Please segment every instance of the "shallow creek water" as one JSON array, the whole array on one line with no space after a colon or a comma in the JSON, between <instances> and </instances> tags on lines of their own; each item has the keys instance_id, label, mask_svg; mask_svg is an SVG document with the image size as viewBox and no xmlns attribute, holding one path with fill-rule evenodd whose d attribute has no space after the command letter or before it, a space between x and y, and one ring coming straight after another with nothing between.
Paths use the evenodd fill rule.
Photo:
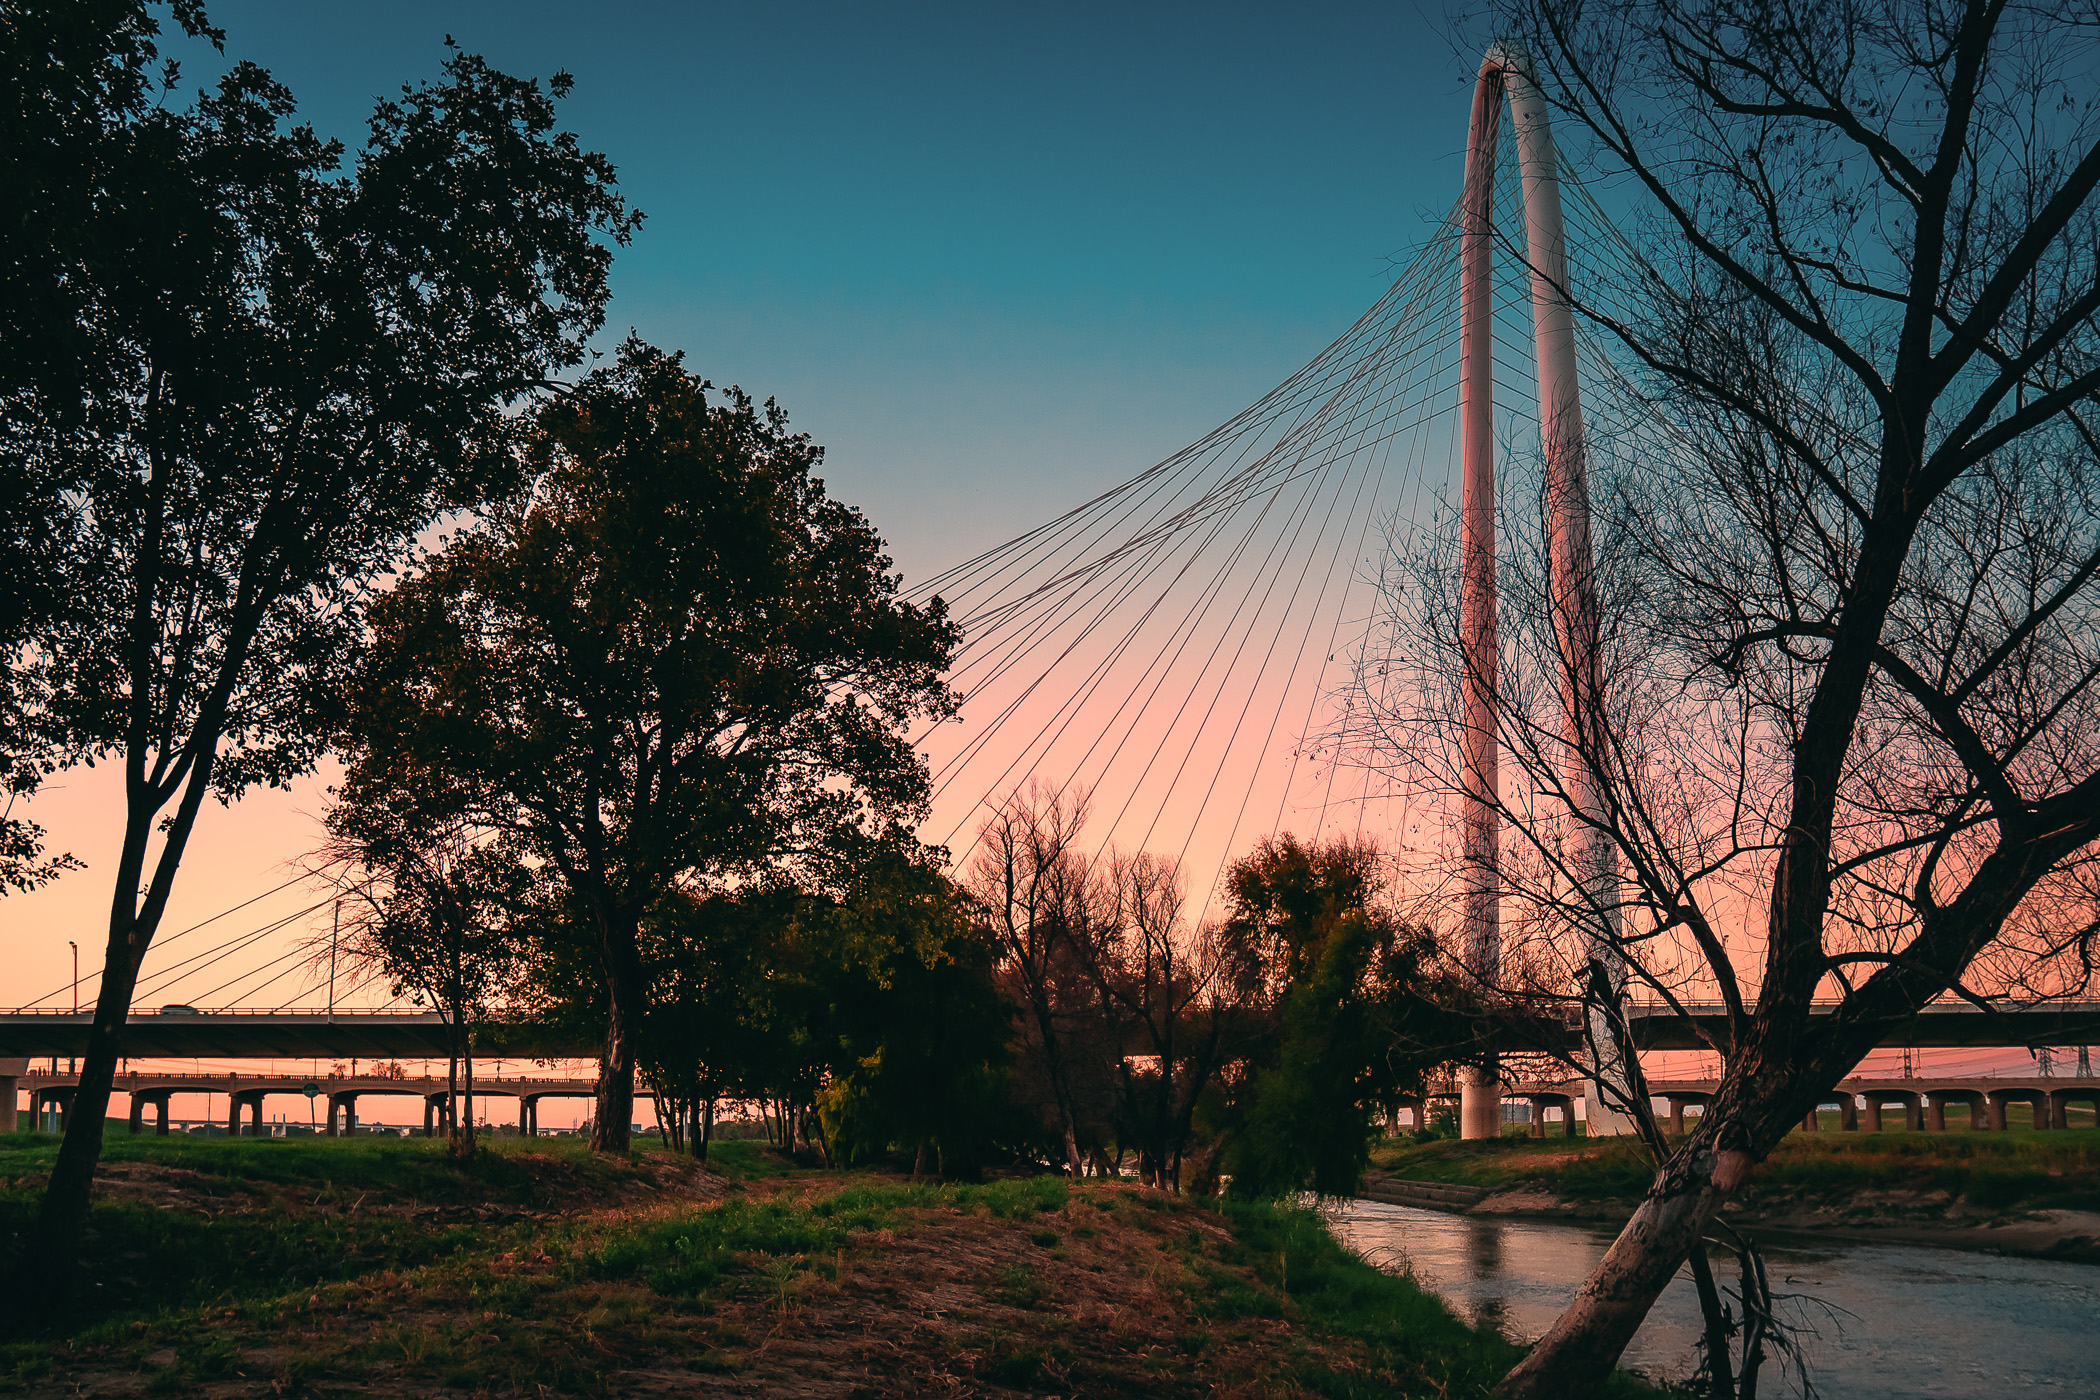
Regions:
<instances>
[{"instance_id":1,"label":"shallow creek water","mask_svg":"<svg viewBox=\"0 0 2100 1400\"><path fill-rule=\"evenodd\" d=\"M1769 1236L1761 1238L1775 1294L1795 1295L1784 1307L1805 1328L1808 1377L1828 1400L1999 1399L2014 1395L2100 1397L2100 1267L1922 1247ZM1352 1200L1328 1211L1337 1237L1377 1266L1412 1273L1468 1320L1524 1342L1540 1336L1586 1277L1616 1233L1612 1228L1551 1221L1487 1219ZM1700 1316L1690 1275L1681 1272L1638 1334L1622 1364L1653 1378L1682 1378L1693 1369ZM1762 1391L1769 1396L1803 1393L1798 1374L1774 1375L1769 1363ZM1732 1270L1716 1259L1717 1278L1727 1289Z\"/></svg>"}]
</instances>

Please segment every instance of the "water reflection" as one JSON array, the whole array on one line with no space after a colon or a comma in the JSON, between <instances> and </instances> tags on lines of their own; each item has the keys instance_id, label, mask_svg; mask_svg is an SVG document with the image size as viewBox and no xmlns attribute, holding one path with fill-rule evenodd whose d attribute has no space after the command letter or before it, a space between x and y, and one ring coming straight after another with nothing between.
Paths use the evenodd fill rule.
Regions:
<instances>
[{"instance_id":1,"label":"water reflection","mask_svg":"<svg viewBox=\"0 0 2100 1400\"><path fill-rule=\"evenodd\" d=\"M2093 1321L2100 1303L2100 1271L2091 1266L1896 1246L1785 1240L1766 1241L1766 1254L1775 1293L1793 1295L1785 1307L1802 1331L1812 1380L1826 1396L1880 1399L2002 1400L2005 1393L2072 1396L2100 1395L2090 1352ZM1536 1221L1497 1221L1355 1200L1332 1212L1337 1236L1380 1267L1410 1271L1468 1320L1522 1341L1542 1334L1590 1272L1613 1236L1609 1229ZM1682 1378L1693 1369L1700 1319L1693 1285L1681 1271L1629 1349L1624 1364L1655 1377ZM1791 1373L1766 1393L1800 1393L1799 1378ZM1718 1259L1716 1271L1725 1288L1731 1281Z\"/></svg>"}]
</instances>

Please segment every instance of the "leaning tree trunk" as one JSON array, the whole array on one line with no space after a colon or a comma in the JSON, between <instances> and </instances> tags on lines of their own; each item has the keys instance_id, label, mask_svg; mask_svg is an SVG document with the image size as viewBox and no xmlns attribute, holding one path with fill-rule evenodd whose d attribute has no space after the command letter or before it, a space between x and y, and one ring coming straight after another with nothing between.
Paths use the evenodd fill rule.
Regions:
<instances>
[{"instance_id":1,"label":"leaning tree trunk","mask_svg":"<svg viewBox=\"0 0 2100 1400\"><path fill-rule=\"evenodd\" d=\"M1637 1209L1581 1291L1521 1363L1506 1376L1495 1393L1506 1400L1553 1400L1590 1394L1611 1371L1656 1301L1726 1200L1755 1165L1748 1152L1684 1151Z\"/></svg>"},{"instance_id":2,"label":"leaning tree trunk","mask_svg":"<svg viewBox=\"0 0 2100 1400\"><path fill-rule=\"evenodd\" d=\"M1759 1161L1777 1145L1821 1091L1820 1080L1837 1081L1841 1065L1857 1059L1850 1047L1809 1052L1797 1034L1780 1037L1792 1048L1769 1073L1759 1072L1765 1058L1756 1044L1744 1048L1742 1068L1731 1073L1699 1127L1664 1164L1648 1194L1568 1308L1494 1392L1504 1400L1556 1400L1592 1394L1605 1381L1654 1304L1729 1199Z\"/></svg>"},{"instance_id":3,"label":"leaning tree trunk","mask_svg":"<svg viewBox=\"0 0 2100 1400\"><path fill-rule=\"evenodd\" d=\"M101 1151L105 1118L119 1059L119 1044L136 984L143 948L134 956L126 918L113 917L104 973L73 1103L46 1190L38 1226L35 1268L22 1268L15 1282L21 1285L18 1307L60 1302L70 1294L80 1241L85 1229L94 1173Z\"/></svg>"},{"instance_id":4,"label":"leaning tree trunk","mask_svg":"<svg viewBox=\"0 0 2100 1400\"><path fill-rule=\"evenodd\" d=\"M216 750L208 746L196 757L147 882L148 843L158 805L150 805L143 770L143 711L134 713L127 755L127 818L110 918L102 979L65 1133L47 1182L36 1231L40 1271L17 1270L26 1306L58 1305L69 1295L87 1218L94 1174L101 1153L104 1123L120 1057L120 1045L143 960L165 911L173 882L214 769ZM224 716L223 700L213 700L195 722L213 734ZM228 653L238 658L253 635L252 627L235 632Z\"/></svg>"}]
</instances>

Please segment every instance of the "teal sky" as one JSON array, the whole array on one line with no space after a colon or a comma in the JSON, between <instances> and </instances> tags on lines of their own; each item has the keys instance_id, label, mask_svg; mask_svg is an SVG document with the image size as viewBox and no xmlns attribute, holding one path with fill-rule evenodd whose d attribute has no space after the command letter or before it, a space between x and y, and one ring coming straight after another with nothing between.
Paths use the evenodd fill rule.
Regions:
<instances>
[{"instance_id":1,"label":"teal sky","mask_svg":"<svg viewBox=\"0 0 2100 1400\"><path fill-rule=\"evenodd\" d=\"M833 492L866 508L915 578L978 552L1141 470L1253 400L1348 326L1458 190L1470 71L1427 13L1410 4L1081 6L845 5L260 4L214 0L208 12L228 32L227 55L255 59L288 83L316 128L356 145L373 98L437 73L446 34L514 74L575 74L565 123L618 164L622 187L649 222L614 264L609 337L628 330L687 352L696 371L777 399L828 449ZM209 52L186 63L186 85L206 80Z\"/></svg>"},{"instance_id":2,"label":"teal sky","mask_svg":"<svg viewBox=\"0 0 2100 1400\"><path fill-rule=\"evenodd\" d=\"M828 451L832 492L867 509L908 577L927 577L1130 477L1230 417L1316 354L1370 305L1458 192L1472 67L1413 5L1250 6L590 5L207 0L231 58L252 58L284 80L317 130L358 146L374 99L439 73L445 36L519 76L575 75L564 124L618 164L622 189L649 217L633 246L616 254L605 344L629 331L685 352L695 371L779 401ZM60 774L37 799L36 817L89 868L6 904L18 938L1 1004L67 987L77 939L91 999L114 862L121 775L110 766ZM328 771L285 792L257 790L231 809L207 807L177 886L164 937L286 880L317 840ZM313 896L295 887L197 935L184 949L294 913ZM236 961L265 968L313 928L298 920ZM183 46L185 88L208 82L224 63L203 46ZM214 1006L234 994L205 981L180 991Z\"/></svg>"}]
</instances>

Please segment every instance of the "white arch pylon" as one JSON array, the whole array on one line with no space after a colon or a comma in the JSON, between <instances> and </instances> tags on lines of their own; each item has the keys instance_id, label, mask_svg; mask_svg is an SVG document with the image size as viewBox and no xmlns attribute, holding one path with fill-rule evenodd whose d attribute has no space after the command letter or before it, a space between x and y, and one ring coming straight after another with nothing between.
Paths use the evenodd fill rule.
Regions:
<instances>
[{"instance_id":1,"label":"white arch pylon","mask_svg":"<svg viewBox=\"0 0 2100 1400\"><path fill-rule=\"evenodd\" d=\"M1561 779L1574 819L1567 848L1582 903L1588 904L1583 962L1594 994L1587 1009L1592 1083L1585 1112L1591 1135L1628 1131L1626 1117L1607 1104L1625 1101L1634 1068L1623 1063L1610 1030L1610 1004L1623 995L1624 971L1609 925L1617 861L1600 821L1605 802L1588 760L1602 732L1596 657L1599 633L1584 435L1556 156L1548 113L1527 54L1506 42L1490 48L1479 71L1471 112L1461 216L1461 654L1463 662L1463 769L1468 790L1462 813L1464 955L1474 975L1489 988L1499 979L1499 816L1498 665L1493 375L1493 195L1499 111L1506 97L1516 135L1525 218L1545 475L1551 598L1561 665L1563 741ZM1468 1070L1461 1080L1460 1128L1464 1138L1494 1138L1501 1130L1499 1081L1492 1069Z\"/></svg>"}]
</instances>

